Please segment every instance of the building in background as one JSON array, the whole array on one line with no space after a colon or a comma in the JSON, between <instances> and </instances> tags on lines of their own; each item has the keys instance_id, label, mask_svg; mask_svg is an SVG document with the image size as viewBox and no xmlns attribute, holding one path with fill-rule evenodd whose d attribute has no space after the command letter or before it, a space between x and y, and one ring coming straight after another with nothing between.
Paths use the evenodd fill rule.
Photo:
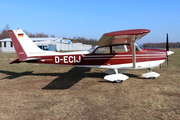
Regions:
<instances>
[{"instance_id":1,"label":"building in background","mask_svg":"<svg viewBox=\"0 0 180 120\"><path fill-rule=\"evenodd\" d=\"M91 48L92 46L93 45L89 45L80 43L72 43L70 39L54 38L30 38L37 46L43 50L48 51L70 51L77 50L75 51L82 50L87 50ZM11 40L11 38L8 38L0 40L0 51L6 53L14 53L15 51L13 44Z\"/></svg>"},{"instance_id":2,"label":"building in background","mask_svg":"<svg viewBox=\"0 0 180 120\"><path fill-rule=\"evenodd\" d=\"M56 40L56 44L57 46L56 47L57 51L72 51L73 49L72 48L72 44L73 44L69 39L65 39L59 38L61 39Z\"/></svg>"}]
</instances>

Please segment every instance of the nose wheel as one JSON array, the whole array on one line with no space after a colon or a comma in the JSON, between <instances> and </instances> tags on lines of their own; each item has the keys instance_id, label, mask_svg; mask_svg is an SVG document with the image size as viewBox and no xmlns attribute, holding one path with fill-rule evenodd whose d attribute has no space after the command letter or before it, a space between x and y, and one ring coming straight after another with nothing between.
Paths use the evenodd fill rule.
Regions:
<instances>
[{"instance_id":1,"label":"nose wheel","mask_svg":"<svg viewBox=\"0 0 180 120\"><path fill-rule=\"evenodd\" d=\"M160 76L161 75L155 72L152 72L150 68L147 70L147 73L142 74L142 77L150 79L155 79L155 78Z\"/></svg>"},{"instance_id":2,"label":"nose wheel","mask_svg":"<svg viewBox=\"0 0 180 120\"><path fill-rule=\"evenodd\" d=\"M148 68L147 72L152 72L150 68Z\"/></svg>"}]
</instances>

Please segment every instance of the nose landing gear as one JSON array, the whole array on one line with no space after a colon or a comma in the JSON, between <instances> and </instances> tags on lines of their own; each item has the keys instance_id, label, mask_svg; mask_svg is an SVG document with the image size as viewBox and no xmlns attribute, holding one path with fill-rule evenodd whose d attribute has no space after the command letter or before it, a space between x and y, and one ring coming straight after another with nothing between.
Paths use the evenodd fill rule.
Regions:
<instances>
[{"instance_id":1,"label":"nose landing gear","mask_svg":"<svg viewBox=\"0 0 180 120\"><path fill-rule=\"evenodd\" d=\"M155 78L160 76L161 75L155 72L152 72L150 68L148 68L147 73L142 74L142 77L150 79L155 79Z\"/></svg>"}]
</instances>

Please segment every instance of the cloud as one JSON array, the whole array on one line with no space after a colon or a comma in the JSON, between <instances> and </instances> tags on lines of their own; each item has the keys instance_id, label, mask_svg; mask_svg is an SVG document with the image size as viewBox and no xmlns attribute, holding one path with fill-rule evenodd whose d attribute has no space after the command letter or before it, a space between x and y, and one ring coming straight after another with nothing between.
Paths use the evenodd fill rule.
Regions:
<instances>
[{"instance_id":1,"label":"cloud","mask_svg":"<svg viewBox=\"0 0 180 120\"><path fill-rule=\"evenodd\" d=\"M86 22L84 22L80 20L76 20L79 22L84 24Z\"/></svg>"}]
</instances>

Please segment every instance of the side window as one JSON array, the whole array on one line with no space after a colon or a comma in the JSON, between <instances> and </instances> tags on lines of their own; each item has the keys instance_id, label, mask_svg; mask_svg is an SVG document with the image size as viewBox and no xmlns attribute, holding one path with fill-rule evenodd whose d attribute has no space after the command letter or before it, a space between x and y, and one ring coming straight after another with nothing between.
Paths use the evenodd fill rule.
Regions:
<instances>
[{"instance_id":1,"label":"side window","mask_svg":"<svg viewBox=\"0 0 180 120\"><path fill-rule=\"evenodd\" d=\"M115 53L124 52L128 52L129 50L129 46L127 45L119 45L117 46L112 46L112 52Z\"/></svg>"},{"instance_id":2,"label":"side window","mask_svg":"<svg viewBox=\"0 0 180 120\"><path fill-rule=\"evenodd\" d=\"M6 47L6 42L4 42L4 47Z\"/></svg>"},{"instance_id":3,"label":"side window","mask_svg":"<svg viewBox=\"0 0 180 120\"><path fill-rule=\"evenodd\" d=\"M11 47L13 47L13 43L11 41Z\"/></svg>"},{"instance_id":4,"label":"side window","mask_svg":"<svg viewBox=\"0 0 180 120\"><path fill-rule=\"evenodd\" d=\"M43 50L48 50L48 46L46 45L44 45L43 48Z\"/></svg>"},{"instance_id":5,"label":"side window","mask_svg":"<svg viewBox=\"0 0 180 120\"><path fill-rule=\"evenodd\" d=\"M98 48L95 52L95 53L100 54L110 54L110 47L100 47L102 48Z\"/></svg>"}]
</instances>

